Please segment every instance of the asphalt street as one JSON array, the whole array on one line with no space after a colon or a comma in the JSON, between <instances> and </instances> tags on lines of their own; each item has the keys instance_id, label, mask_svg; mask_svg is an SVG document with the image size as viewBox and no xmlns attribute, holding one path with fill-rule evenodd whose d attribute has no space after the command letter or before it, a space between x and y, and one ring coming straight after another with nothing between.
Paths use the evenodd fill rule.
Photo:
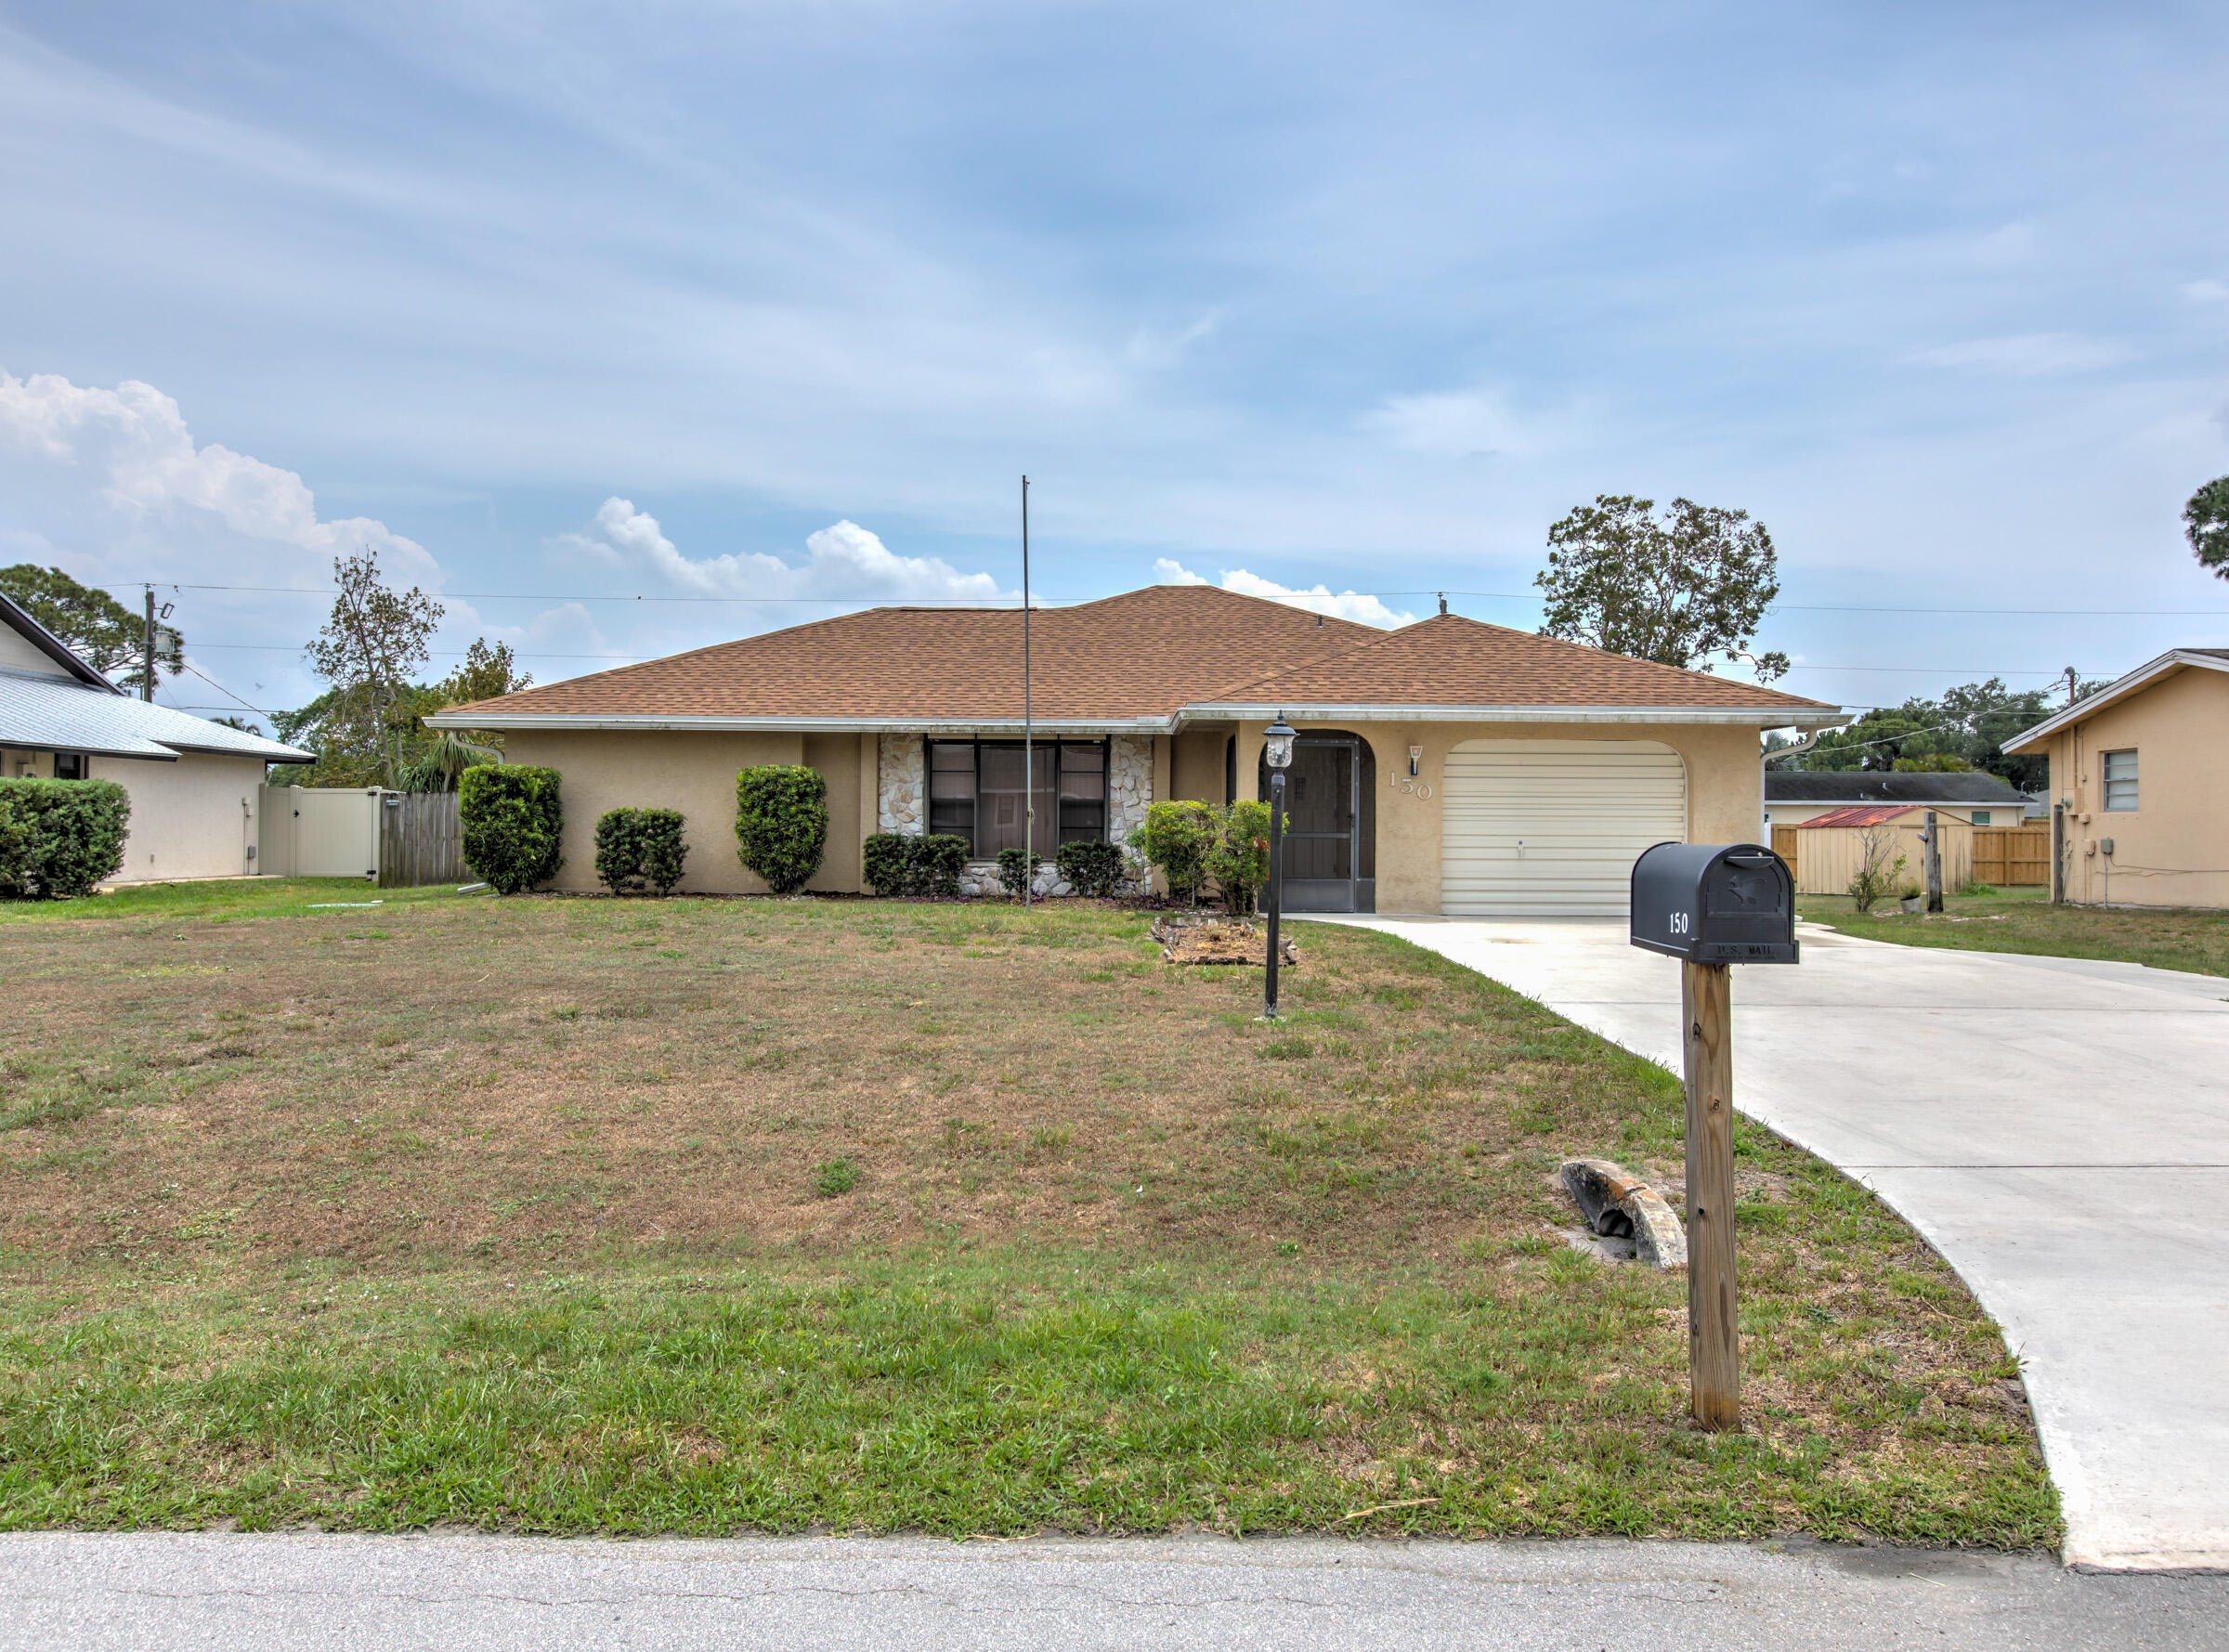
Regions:
<instances>
[{"instance_id":1,"label":"asphalt street","mask_svg":"<svg viewBox=\"0 0 2229 1652\"><path fill-rule=\"evenodd\" d=\"M777 1652L1091 1652L1102 1648L1461 1652L1552 1648L1581 1652L2025 1652L2027 1648L2229 1649L2229 1578L2078 1574L2044 1557L1843 1548L1631 1542L1479 1543L1183 1538L995 1542L820 1538L623 1542L484 1537L43 1533L0 1536L0 1652L403 1652L426 1647L491 1652L670 1652L704 1647Z\"/></svg>"}]
</instances>

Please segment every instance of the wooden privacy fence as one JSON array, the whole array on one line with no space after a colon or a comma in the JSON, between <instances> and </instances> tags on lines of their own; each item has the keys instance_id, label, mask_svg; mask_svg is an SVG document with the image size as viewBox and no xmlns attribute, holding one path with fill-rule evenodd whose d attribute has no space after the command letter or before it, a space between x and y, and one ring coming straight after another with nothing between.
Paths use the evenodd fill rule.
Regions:
<instances>
[{"instance_id":1,"label":"wooden privacy fence","mask_svg":"<svg viewBox=\"0 0 2229 1652\"><path fill-rule=\"evenodd\" d=\"M2041 825L2017 827L1977 827L1974 829L1973 873L1975 880L2001 886L2042 885L2050 883L2051 865L2050 827Z\"/></svg>"},{"instance_id":2,"label":"wooden privacy fence","mask_svg":"<svg viewBox=\"0 0 2229 1652\"><path fill-rule=\"evenodd\" d=\"M455 881L464 877L457 793L388 793L380 798L379 887L394 888Z\"/></svg>"},{"instance_id":3,"label":"wooden privacy fence","mask_svg":"<svg viewBox=\"0 0 2229 1652\"><path fill-rule=\"evenodd\" d=\"M1773 828L1773 848L1789 865L1799 894L1844 894L1865 860L1867 832L1876 831L1892 839L1884 872L1901 856L1904 864L1891 873L1891 897L1906 885L1924 885L1924 853L1921 826L1915 820L1873 827L1803 826ZM1944 889L1952 892L1975 878L1973 843L1976 828L1945 815L1937 819Z\"/></svg>"}]
</instances>

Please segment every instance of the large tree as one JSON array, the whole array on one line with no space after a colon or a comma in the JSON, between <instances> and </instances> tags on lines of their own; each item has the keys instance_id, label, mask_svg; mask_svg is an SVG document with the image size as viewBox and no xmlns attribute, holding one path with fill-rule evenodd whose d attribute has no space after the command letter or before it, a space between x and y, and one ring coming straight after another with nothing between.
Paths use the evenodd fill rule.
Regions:
<instances>
[{"instance_id":1,"label":"large tree","mask_svg":"<svg viewBox=\"0 0 2229 1652\"><path fill-rule=\"evenodd\" d=\"M1605 495L1574 510L1548 530L1549 563L1533 582L1547 593L1541 633L1685 669L1712 670L1715 661L1747 660L1759 682L1769 682L1788 670L1785 653L1751 651L1756 625L1778 594L1777 555L1766 528L1742 511L1703 506L1680 497L1658 515L1653 500Z\"/></svg>"},{"instance_id":2,"label":"large tree","mask_svg":"<svg viewBox=\"0 0 2229 1652\"><path fill-rule=\"evenodd\" d=\"M2220 577L2229 580L2229 475L2215 479L2200 487L2184 505L2183 516L2186 537L2198 562Z\"/></svg>"},{"instance_id":3,"label":"large tree","mask_svg":"<svg viewBox=\"0 0 2229 1652\"><path fill-rule=\"evenodd\" d=\"M415 587L398 592L382 581L375 551L334 560L336 597L323 630L306 647L310 664L332 687L314 706L322 735L320 769L361 775L343 784L371 784L385 781L398 760L413 717L435 707L417 705L429 692L411 683L412 671L428 659L428 642L446 609Z\"/></svg>"},{"instance_id":4,"label":"large tree","mask_svg":"<svg viewBox=\"0 0 2229 1652\"><path fill-rule=\"evenodd\" d=\"M86 662L122 686L137 693L145 683L145 614L133 611L106 591L84 585L60 569L24 563L0 569L0 590ZM183 638L177 631L158 623L156 633L157 678L183 671Z\"/></svg>"}]
</instances>

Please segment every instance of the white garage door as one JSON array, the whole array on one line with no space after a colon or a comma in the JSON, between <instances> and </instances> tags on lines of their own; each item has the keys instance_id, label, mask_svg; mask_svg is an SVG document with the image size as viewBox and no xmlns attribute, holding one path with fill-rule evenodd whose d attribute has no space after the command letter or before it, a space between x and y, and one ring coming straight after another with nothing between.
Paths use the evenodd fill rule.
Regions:
<instances>
[{"instance_id":1,"label":"white garage door","mask_svg":"<svg viewBox=\"0 0 2229 1652\"><path fill-rule=\"evenodd\" d=\"M1627 911L1631 865L1648 846L1686 838L1685 767L1677 754L1654 741L1470 740L1453 748L1443 772L1442 913L1452 916L1622 916Z\"/></svg>"}]
</instances>

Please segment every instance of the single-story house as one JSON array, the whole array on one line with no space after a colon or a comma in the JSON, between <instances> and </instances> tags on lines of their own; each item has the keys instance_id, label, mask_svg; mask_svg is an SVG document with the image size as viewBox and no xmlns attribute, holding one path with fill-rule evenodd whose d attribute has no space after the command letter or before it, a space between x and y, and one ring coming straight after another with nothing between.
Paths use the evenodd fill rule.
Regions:
<instances>
[{"instance_id":1,"label":"single-story house","mask_svg":"<svg viewBox=\"0 0 2229 1652\"><path fill-rule=\"evenodd\" d=\"M313 763L315 754L133 696L119 689L6 596L0 594L0 777L115 780L130 793L132 811L120 883L254 874L263 786L268 763Z\"/></svg>"},{"instance_id":2,"label":"single-story house","mask_svg":"<svg viewBox=\"0 0 2229 1652\"><path fill-rule=\"evenodd\" d=\"M1801 826L1834 810L1897 805L1916 815L1934 809L1940 817L1984 828L2020 826L2028 800L2026 795L1999 776L1983 772L1948 773L1904 773L1868 771L1796 771L1767 768L1765 776L1766 823L1776 828Z\"/></svg>"},{"instance_id":3,"label":"single-story house","mask_svg":"<svg viewBox=\"0 0 2229 1652\"><path fill-rule=\"evenodd\" d=\"M1021 842L1033 793L1040 853L1073 839L1122 840L1155 800L1233 800L1267 795L1262 730L1282 712L1301 731L1288 781L1287 901L1292 909L1521 915L1623 912L1632 860L1661 839L1753 840L1760 829L1762 729L1825 727L1848 721L1836 706L1446 615L1388 631L1210 587L1158 586L1030 616L1034 776L1023 765L1023 613L1015 609L877 608L543 686L430 716L431 726L501 730L508 760L559 770L565 814L563 889L592 890L594 820L620 805L678 808L689 820L686 890L755 893L763 886L740 865L733 834L735 774L749 763L806 764L826 776L833 828L815 890L860 890L862 841L876 831L959 833L983 863Z\"/></svg>"},{"instance_id":4,"label":"single-story house","mask_svg":"<svg viewBox=\"0 0 2229 1652\"><path fill-rule=\"evenodd\" d=\"M2082 904L2229 907L2229 648L2177 648L2162 655L2006 744L2006 751L2048 757L2058 894Z\"/></svg>"}]
</instances>

